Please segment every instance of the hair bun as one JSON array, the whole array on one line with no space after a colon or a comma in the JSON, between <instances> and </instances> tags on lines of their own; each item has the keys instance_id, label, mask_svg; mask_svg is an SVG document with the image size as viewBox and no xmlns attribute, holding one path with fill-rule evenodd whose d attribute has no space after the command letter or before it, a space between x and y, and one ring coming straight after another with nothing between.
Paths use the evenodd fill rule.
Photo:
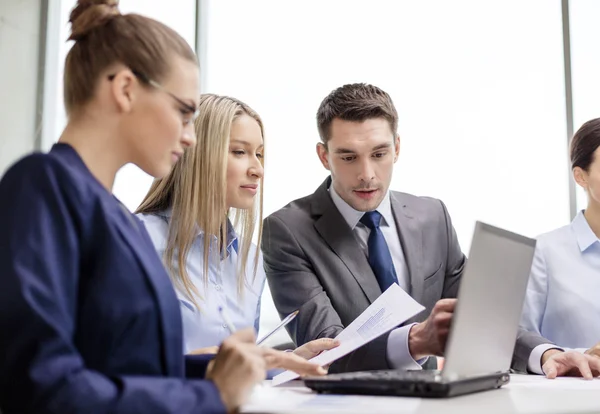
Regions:
<instances>
[{"instance_id":1,"label":"hair bun","mask_svg":"<svg viewBox=\"0 0 600 414\"><path fill-rule=\"evenodd\" d=\"M121 14L118 8L119 0L78 0L77 4L70 14L71 34L68 40L80 40L87 36L91 31L105 24L117 16Z\"/></svg>"}]
</instances>

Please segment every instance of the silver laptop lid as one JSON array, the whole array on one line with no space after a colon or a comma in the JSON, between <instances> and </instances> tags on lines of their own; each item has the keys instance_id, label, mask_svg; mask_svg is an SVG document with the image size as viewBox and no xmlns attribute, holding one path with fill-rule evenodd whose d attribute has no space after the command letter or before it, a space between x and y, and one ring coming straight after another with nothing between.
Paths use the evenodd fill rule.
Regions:
<instances>
[{"instance_id":1,"label":"silver laptop lid","mask_svg":"<svg viewBox=\"0 0 600 414\"><path fill-rule=\"evenodd\" d=\"M450 380L466 376L470 377L500 372L505 372L509 370L516 339L529 276L536 244L535 240L482 223L477 221L475 229L468 261L460 285L457 303L445 352L446 360L442 375L444 379Z\"/></svg>"}]
</instances>

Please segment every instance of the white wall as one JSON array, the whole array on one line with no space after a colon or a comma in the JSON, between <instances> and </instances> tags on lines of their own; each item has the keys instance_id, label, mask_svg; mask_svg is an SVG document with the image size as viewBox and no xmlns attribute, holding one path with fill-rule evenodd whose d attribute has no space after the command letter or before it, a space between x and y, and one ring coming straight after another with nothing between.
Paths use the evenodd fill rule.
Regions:
<instances>
[{"instance_id":1,"label":"white wall","mask_svg":"<svg viewBox=\"0 0 600 414\"><path fill-rule=\"evenodd\" d=\"M19 158L34 149L36 126L36 116L39 40L41 1L37 0L10 1L3 0L0 4L0 152L0 175Z\"/></svg>"}]
</instances>

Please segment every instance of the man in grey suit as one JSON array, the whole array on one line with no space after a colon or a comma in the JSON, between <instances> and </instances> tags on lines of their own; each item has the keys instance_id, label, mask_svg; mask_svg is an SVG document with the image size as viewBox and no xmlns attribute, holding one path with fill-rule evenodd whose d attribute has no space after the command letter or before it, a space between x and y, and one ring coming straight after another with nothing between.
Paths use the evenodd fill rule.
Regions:
<instances>
[{"instance_id":1,"label":"man in grey suit","mask_svg":"<svg viewBox=\"0 0 600 414\"><path fill-rule=\"evenodd\" d=\"M397 131L397 112L388 94L375 86L362 84L351 84L336 89L322 102L317 114L318 127L322 142L317 145L318 155L323 165L331 174L312 195L294 201L264 220L262 246L266 273L275 304L280 314L284 316L299 308L298 317L287 326L292 339L299 345L318 338L336 336L393 283L397 283L426 309L414 319L371 342L331 365L330 372L399 368L404 369L419 369L429 357L443 355L453 313L460 280L466 260L461 250L449 215L443 203L439 200L389 190L394 164L399 156L400 140ZM521 331L513 360L513 367L524 372L527 368L531 352L536 346L548 343L544 338Z\"/></svg>"}]
</instances>

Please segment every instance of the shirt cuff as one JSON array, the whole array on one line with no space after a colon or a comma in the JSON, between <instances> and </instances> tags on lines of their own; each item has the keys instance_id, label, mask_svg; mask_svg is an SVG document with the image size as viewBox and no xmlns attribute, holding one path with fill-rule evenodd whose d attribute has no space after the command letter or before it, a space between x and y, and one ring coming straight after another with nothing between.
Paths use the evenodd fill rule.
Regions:
<instances>
[{"instance_id":1,"label":"shirt cuff","mask_svg":"<svg viewBox=\"0 0 600 414\"><path fill-rule=\"evenodd\" d=\"M387 347L387 360L393 369L402 369L406 370L413 369L422 369L422 365L426 362L428 358L423 358L417 361L414 360L409 350L408 339L410 330L416 323L404 326L392 330L388 338Z\"/></svg>"},{"instance_id":2,"label":"shirt cuff","mask_svg":"<svg viewBox=\"0 0 600 414\"><path fill-rule=\"evenodd\" d=\"M542 356L547 350L551 349L555 349L564 350L552 344L542 344L535 347L532 351L529 358L527 368L529 372L540 375L544 375L542 368L541 360Z\"/></svg>"}]
</instances>

